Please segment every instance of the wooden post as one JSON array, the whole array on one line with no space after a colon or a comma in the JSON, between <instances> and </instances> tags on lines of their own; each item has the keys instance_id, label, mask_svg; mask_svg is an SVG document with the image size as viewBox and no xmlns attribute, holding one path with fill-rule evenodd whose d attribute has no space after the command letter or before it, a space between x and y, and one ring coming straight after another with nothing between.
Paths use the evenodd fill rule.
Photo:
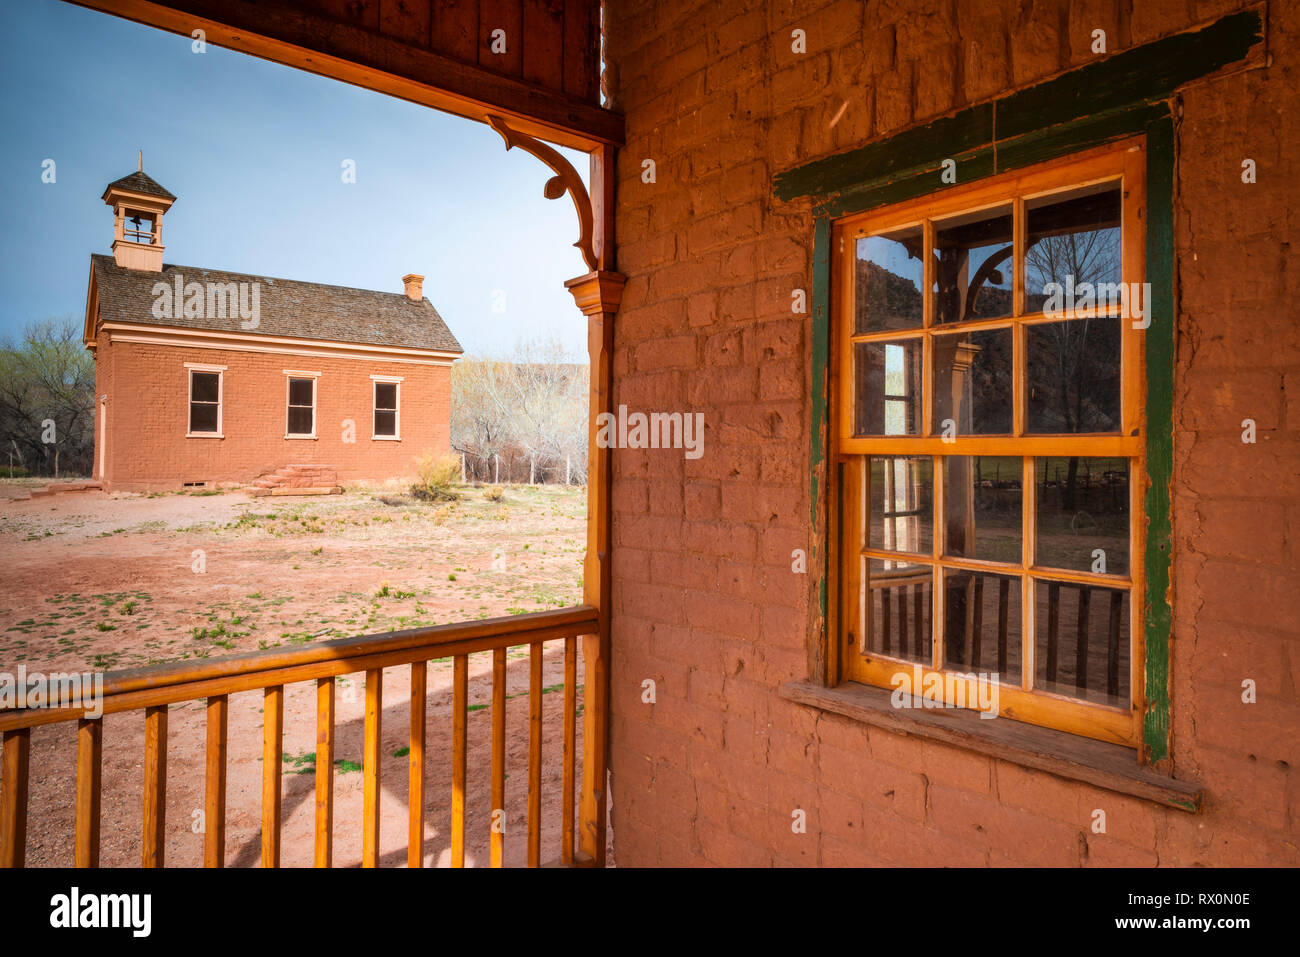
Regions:
<instances>
[{"instance_id":1,"label":"wooden post","mask_svg":"<svg viewBox=\"0 0 1300 957\"><path fill-rule=\"evenodd\" d=\"M604 867L606 835L606 782L608 762L611 581L610 576L612 449L600 447L596 440L598 416L612 409L613 319L621 299L625 276L600 269L566 283L580 310L588 317L588 343L591 366L590 394L587 551L584 566L584 602L599 610L598 634L583 636L584 678L583 759L578 836L580 863ZM613 190L603 171L611 169L612 151L593 154L592 173L593 195Z\"/></svg>"}]
</instances>

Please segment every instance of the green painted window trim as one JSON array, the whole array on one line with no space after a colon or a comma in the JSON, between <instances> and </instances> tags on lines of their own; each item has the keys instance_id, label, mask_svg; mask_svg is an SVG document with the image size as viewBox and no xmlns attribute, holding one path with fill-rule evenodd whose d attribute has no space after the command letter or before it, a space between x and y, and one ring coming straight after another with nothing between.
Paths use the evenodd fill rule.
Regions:
<instances>
[{"instance_id":1,"label":"green painted window trim","mask_svg":"<svg viewBox=\"0 0 1300 957\"><path fill-rule=\"evenodd\" d=\"M1174 328L1175 312L1173 205L1176 165L1175 129L1169 103L1178 86L1244 59L1264 38L1261 12L1248 10L1222 18L1206 27L1158 40L1077 69L1056 78L875 143L778 174L773 192L782 201L811 196L814 202L810 472L810 501L813 537L814 600L819 611L809 655L811 678L825 684L835 683L829 672L828 593L831 576L828 529L829 351L831 324L831 220L939 191L939 172L945 159L955 159L961 184L1053 159L1131 135L1145 134L1147 147L1146 281L1151 284L1151 324L1146 333L1146 516L1144 654L1146 707L1141 745L1144 762L1161 767L1169 761L1171 726L1170 669L1172 630L1171 604Z\"/></svg>"}]
</instances>

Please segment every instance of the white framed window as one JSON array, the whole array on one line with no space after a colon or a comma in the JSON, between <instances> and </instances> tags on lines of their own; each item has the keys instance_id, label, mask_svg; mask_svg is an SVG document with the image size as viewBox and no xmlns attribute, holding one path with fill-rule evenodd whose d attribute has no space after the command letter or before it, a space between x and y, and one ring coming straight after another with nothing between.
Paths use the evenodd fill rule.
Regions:
<instances>
[{"instance_id":1,"label":"white framed window","mask_svg":"<svg viewBox=\"0 0 1300 957\"><path fill-rule=\"evenodd\" d=\"M320 372L306 372L291 370L283 370L286 377L286 438L297 438L316 439L316 410L317 382L320 376Z\"/></svg>"},{"instance_id":2,"label":"white framed window","mask_svg":"<svg viewBox=\"0 0 1300 957\"><path fill-rule=\"evenodd\" d=\"M186 363L187 377L187 437L223 438L223 403L225 366L221 366Z\"/></svg>"},{"instance_id":3,"label":"white framed window","mask_svg":"<svg viewBox=\"0 0 1300 957\"><path fill-rule=\"evenodd\" d=\"M372 439L400 441L400 388L403 377L372 375L373 410L372 415Z\"/></svg>"}]
</instances>

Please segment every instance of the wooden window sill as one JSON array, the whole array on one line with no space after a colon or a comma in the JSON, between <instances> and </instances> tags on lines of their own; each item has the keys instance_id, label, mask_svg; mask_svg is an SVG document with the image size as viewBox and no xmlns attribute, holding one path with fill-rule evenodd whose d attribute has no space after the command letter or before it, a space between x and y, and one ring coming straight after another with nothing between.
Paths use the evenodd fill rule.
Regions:
<instances>
[{"instance_id":1,"label":"wooden window sill","mask_svg":"<svg viewBox=\"0 0 1300 957\"><path fill-rule=\"evenodd\" d=\"M1204 790L1196 783L1177 780L1138 765L1131 749L1007 719L983 720L976 711L954 708L902 709L891 706L891 690L847 682L831 689L808 682L787 682L778 691L787 700L837 714L893 732L926 738L1073 780L1193 813L1200 810Z\"/></svg>"}]
</instances>

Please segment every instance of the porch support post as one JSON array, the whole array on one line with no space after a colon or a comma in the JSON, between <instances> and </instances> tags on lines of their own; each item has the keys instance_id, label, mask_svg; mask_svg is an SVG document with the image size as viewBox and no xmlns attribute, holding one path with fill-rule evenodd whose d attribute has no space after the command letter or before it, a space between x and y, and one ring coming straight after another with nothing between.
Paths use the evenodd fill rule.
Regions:
<instances>
[{"instance_id":1,"label":"porch support post","mask_svg":"<svg viewBox=\"0 0 1300 957\"><path fill-rule=\"evenodd\" d=\"M611 533L612 450L597 443L598 416L612 411L612 374L613 320L621 299L626 277L614 272L599 269L565 283L588 320L588 344L590 359L590 394L587 549L584 566L584 603L598 609L598 634L582 636L584 664L583 760L579 815L577 862L585 866L605 866L607 782L609 729L611 570L610 559Z\"/></svg>"}]
</instances>

